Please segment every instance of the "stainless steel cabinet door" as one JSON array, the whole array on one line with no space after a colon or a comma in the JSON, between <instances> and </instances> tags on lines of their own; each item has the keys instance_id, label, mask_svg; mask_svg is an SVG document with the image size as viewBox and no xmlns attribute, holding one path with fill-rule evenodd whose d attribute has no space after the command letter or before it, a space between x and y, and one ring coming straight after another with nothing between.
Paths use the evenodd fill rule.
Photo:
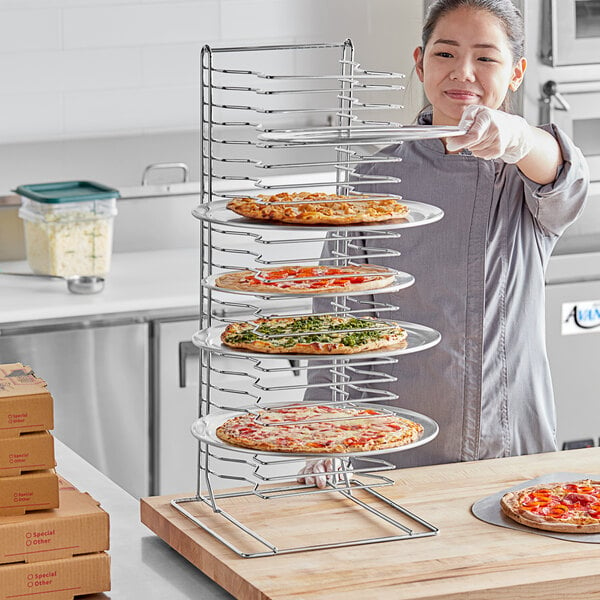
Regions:
<instances>
[{"instance_id":1,"label":"stainless steel cabinet door","mask_svg":"<svg viewBox=\"0 0 600 600\"><path fill-rule=\"evenodd\" d=\"M154 363L153 367L155 398L153 419L153 493L160 495L171 493L192 493L195 489L196 483L197 445L190 431L191 426L198 413L198 357L190 354L181 353L181 383L180 371L179 344L188 342L198 328L198 320L186 320L169 322L154 322Z\"/></svg>"},{"instance_id":2,"label":"stainless steel cabinet door","mask_svg":"<svg viewBox=\"0 0 600 600\"><path fill-rule=\"evenodd\" d=\"M598 384L598 359L600 355L600 281L590 281L547 285L546 290L546 317L547 345L557 409L557 435L560 449L563 443L588 439L592 439L597 446L600 433L600 388Z\"/></svg>"},{"instance_id":3,"label":"stainless steel cabinet door","mask_svg":"<svg viewBox=\"0 0 600 600\"><path fill-rule=\"evenodd\" d=\"M149 493L149 378L148 374L149 354L148 323L109 324L105 325L74 323L17 330L0 335L0 363L20 362L31 366L37 375L45 380L54 399L55 427L53 434L64 443L122 487L137 498Z\"/></svg>"}]
</instances>

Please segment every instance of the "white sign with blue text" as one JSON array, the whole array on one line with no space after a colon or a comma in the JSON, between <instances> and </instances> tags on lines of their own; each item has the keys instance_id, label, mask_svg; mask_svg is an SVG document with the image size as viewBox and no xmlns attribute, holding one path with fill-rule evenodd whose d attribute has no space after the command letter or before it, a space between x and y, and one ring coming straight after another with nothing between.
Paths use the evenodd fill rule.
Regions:
<instances>
[{"instance_id":1,"label":"white sign with blue text","mask_svg":"<svg viewBox=\"0 0 600 600\"><path fill-rule=\"evenodd\" d=\"M592 333L600 333L600 300L593 301L564 303L562 305L562 322L561 331L562 335L566 335Z\"/></svg>"}]
</instances>

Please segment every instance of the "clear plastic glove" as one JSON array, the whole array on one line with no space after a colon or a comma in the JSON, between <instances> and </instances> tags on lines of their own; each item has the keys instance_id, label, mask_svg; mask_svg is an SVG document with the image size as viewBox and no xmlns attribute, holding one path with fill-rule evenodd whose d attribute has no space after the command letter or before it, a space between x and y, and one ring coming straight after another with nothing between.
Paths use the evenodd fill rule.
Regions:
<instances>
[{"instance_id":1,"label":"clear plastic glove","mask_svg":"<svg viewBox=\"0 0 600 600\"><path fill-rule=\"evenodd\" d=\"M468 130L465 135L448 138L446 145L448 151L455 152L467 148L476 156L485 159L500 159L507 163L516 163L526 156L532 148L532 133L529 124L521 117L479 105L469 105L463 112L459 127Z\"/></svg>"},{"instance_id":2,"label":"clear plastic glove","mask_svg":"<svg viewBox=\"0 0 600 600\"><path fill-rule=\"evenodd\" d=\"M321 489L325 488L328 483L336 483L345 481L345 472L338 472L343 469L348 470L350 468L348 463L344 464L339 458L327 458L325 459L312 459L308 460L303 468L299 471L297 479L298 483L316 486Z\"/></svg>"}]
</instances>

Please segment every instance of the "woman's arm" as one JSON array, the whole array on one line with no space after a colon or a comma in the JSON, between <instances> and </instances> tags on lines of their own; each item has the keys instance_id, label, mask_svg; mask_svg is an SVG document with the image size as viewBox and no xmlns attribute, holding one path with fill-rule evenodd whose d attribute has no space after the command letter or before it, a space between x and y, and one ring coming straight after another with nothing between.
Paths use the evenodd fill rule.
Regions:
<instances>
[{"instance_id":1,"label":"woman's arm","mask_svg":"<svg viewBox=\"0 0 600 600\"><path fill-rule=\"evenodd\" d=\"M554 137L549 133L536 127L530 126L530 138L531 148L529 152L520 160L516 164L522 173L531 180L542 185L552 183L556 178L559 168L563 163L563 156L559 145Z\"/></svg>"}]
</instances>

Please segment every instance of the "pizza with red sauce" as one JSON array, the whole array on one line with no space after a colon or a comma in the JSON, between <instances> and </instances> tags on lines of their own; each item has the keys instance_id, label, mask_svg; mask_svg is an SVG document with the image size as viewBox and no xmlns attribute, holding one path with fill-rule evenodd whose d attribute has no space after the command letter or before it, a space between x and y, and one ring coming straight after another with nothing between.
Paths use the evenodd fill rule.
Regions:
<instances>
[{"instance_id":1,"label":"pizza with red sauce","mask_svg":"<svg viewBox=\"0 0 600 600\"><path fill-rule=\"evenodd\" d=\"M347 292L376 289L386 287L394 281L394 273L383 267L363 265L335 267L323 266L293 266L273 268L265 268L258 271L247 270L228 273L219 276L216 280L216 285L221 288L235 291L284 293L293 294L310 294Z\"/></svg>"},{"instance_id":2,"label":"pizza with red sauce","mask_svg":"<svg viewBox=\"0 0 600 600\"><path fill-rule=\"evenodd\" d=\"M346 225L389 221L393 219L405 219L409 214L409 208L393 197L361 195L340 195L321 192L284 192L274 195L260 195L256 197L236 198L227 203L227 208L247 218L304 225Z\"/></svg>"},{"instance_id":3,"label":"pizza with red sauce","mask_svg":"<svg viewBox=\"0 0 600 600\"><path fill-rule=\"evenodd\" d=\"M516 521L530 527L544 530L567 533L600 533L600 481L586 479L581 481L541 484L505 494L501 500L501 508L504 514Z\"/></svg>"},{"instance_id":4,"label":"pizza with red sauce","mask_svg":"<svg viewBox=\"0 0 600 600\"><path fill-rule=\"evenodd\" d=\"M302 406L297 405L287 407L268 409L262 409L230 418L215 430L219 439L236 446L263 451L294 453L345 453L371 451L402 446L416 441L422 436L424 429L422 425L399 416L368 408L340 408L324 405L312 405Z\"/></svg>"}]
</instances>

